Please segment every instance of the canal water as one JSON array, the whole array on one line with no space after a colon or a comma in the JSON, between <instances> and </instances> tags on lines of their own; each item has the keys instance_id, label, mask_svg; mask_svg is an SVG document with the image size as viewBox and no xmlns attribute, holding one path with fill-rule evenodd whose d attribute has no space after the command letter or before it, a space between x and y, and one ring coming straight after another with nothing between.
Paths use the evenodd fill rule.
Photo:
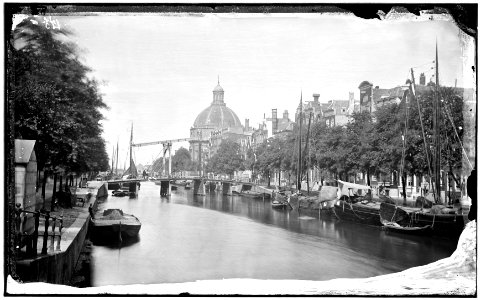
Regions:
<instances>
[{"instance_id":1,"label":"canal water","mask_svg":"<svg viewBox=\"0 0 481 300\"><path fill-rule=\"evenodd\" d=\"M192 190L185 190L181 187L168 198L160 198L160 187L151 182L142 182L138 197L134 199L110 196L98 205L100 211L107 208L119 208L138 217L143 224L137 240L124 241L122 245L94 245L91 256L91 286L192 282L191 281L235 278L270 279L326 280L338 278L364 278L396 272L422 265L450 256L457 246L452 241L429 237L416 237L384 232L380 228L339 221L327 215L307 214L296 210L286 211L272 209L269 201L224 195L218 192L213 192L204 196L194 196Z\"/></svg>"}]
</instances>

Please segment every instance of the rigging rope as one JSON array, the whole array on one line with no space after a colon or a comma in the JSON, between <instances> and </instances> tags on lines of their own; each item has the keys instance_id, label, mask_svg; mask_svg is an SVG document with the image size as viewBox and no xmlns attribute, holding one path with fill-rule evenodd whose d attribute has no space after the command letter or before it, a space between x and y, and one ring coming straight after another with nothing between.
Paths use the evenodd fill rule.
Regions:
<instances>
[{"instance_id":1,"label":"rigging rope","mask_svg":"<svg viewBox=\"0 0 481 300\"><path fill-rule=\"evenodd\" d=\"M473 167L467 155L458 134L453 120L445 104L444 106L442 106L444 110L444 112L450 121L451 124L455 133L455 135L464 155L471 169L473 169ZM441 101L441 103L442 105L444 101Z\"/></svg>"},{"instance_id":2,"label":"rigging rope","mask_svg":"<svg viewBox=\"0 0 481 300\"><path fill-rule=\"evenodd\" d=\"M426 159L427 161L430 179L431 186L433 189L433 184L431 179L432 177L431 163L430 161L428 147L425 134L424 127L422 120L421 110L419 102L416 96L415 91L414 74L412 69L411 68L411 73L413 81L411 84L411 91L417 105L421 128L424 143Z\"/></svg>"}]
</instances>

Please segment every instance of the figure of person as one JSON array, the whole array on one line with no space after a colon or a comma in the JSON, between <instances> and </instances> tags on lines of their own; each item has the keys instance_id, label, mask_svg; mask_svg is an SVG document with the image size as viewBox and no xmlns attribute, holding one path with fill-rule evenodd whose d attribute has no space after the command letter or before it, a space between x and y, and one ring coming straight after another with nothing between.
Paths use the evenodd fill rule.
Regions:
<instances>
[{"instance_id":1,"label":"figure of person","mask_svg":"<svg viewBox=\"0 0 481 300\"><path fill-rule=\"evenodd\" d=\"M91 203L88 209L89 213L91 217L91 219L95 219L93 209L93 207Z\"/></svg>"},{"instance_id":2,"label":"figure of person","mask_svg":"<svg viewBox=\"0 0 481 300\"><path fill-rule=\"evenodd\" d=\"M65 185L65 200L66 208L72 208L72 195L69 187L67 186L69 185Z\"/></svg>"}]
</instances>

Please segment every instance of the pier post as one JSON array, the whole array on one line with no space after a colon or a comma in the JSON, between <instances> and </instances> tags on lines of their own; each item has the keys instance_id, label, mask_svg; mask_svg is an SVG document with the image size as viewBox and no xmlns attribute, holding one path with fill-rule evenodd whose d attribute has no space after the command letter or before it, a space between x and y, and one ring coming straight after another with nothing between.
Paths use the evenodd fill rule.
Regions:
<instances>
[{"instance_id":1,"label":"pier post","mask_svg":"<svg viewBox=\"0 0 481 300\"><path fill-rule=\"evenodd\" d=\"M32 244L31 245L30 249L27 248L27 252L29 252L29 254L33 256L37 256L37 251L38 233L39 221L40 213L39 211L35 211L34 216L34 231L32 237L32 239L28 242Z\"/></svg>"},{"instance_id":2,"label":"pier post","mask_svg":"<svg viewBox=\"0 0 481 300\"><path fill-rule=\"evenodd\" d=\"M48 211L47 210L45 217L45 228L43 240L43 244L41 254L47 254L47 250L48 234L49 220L50 216L50 212Z\"/></svg>"},{"instance_id":3,"label":"pier post","mask_svg":"<svg viewBox=\"0 0 481 300\"><path fill-rule=\"evenodd\" d=\"M194 195L203 195L203 197L206 193L205 186L205 181L202 179L194 179Z\"/></svg>"},{"instance_id":4,"label":"pier post","mask_svg":"<svg viewBox=\"0 0 481 300\"><path fill-rule=\"evenodd\" d=\"M170 180L166 179L168 180L160 180L161 184L160 185L160 196L162 197L166 196L170 196Z\"/></svg>"},{"instance_id":5,"label":"pier post","mask_svg":"<svg viewBox=\"0 0 481 300\"><path fill-rule=\"evenodd\" d=\"M228 195L232 195L232 183L226 182L222 182L222 190L223 194Z\"/></svg>"}]
</instances>

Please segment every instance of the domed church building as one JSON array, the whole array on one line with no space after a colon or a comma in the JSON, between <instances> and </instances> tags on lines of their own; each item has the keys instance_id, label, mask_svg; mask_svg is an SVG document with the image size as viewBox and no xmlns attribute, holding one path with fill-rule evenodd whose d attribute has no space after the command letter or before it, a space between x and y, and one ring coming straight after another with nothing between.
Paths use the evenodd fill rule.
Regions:
<instances>
[{"instance_id":1,"label":"domed church building","mask_svg":"<svg viewBox=\"0 0 481 300\"><path fill-rule=\"evenodd\" d=\"M216 152L223 139L230 139L235 141L241 143L246 139L249 128L248 120L246 118L246 128L242 125L238 117L234 111L227 107L224 101L224 91L218 81L218 85L213 89L213 100L209 107L200 112L196 118L193 125L190 130L190 149L192 160L199 163L199 150L201 150L201 159L203 163Z\"/></svg>"}]
</instances>

